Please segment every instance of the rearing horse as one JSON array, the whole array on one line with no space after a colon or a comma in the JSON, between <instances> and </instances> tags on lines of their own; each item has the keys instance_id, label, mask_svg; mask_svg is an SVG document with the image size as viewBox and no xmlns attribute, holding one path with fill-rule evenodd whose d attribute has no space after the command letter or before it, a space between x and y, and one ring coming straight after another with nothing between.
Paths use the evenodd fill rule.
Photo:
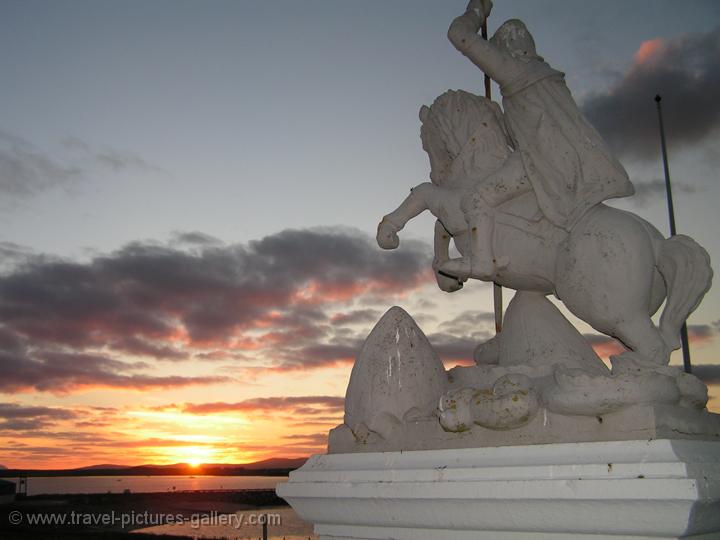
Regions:
<instances>
[{"instance_id":1,"label":"rearing horse","mask_svg":"<svg viewBox=\"0 0 720 540\"><path fill-rule=\"evenodd\" d=\"M568 232L554 225L542 216L533 193L526 193L498 207L492 240L494 253L498 254L498 269L491 279L504 287L556 295L572 313L600 332L619 339L626 347L655 364L668 364L671 351L680 347L679 329L710 287L713 274L707 252L691 238L679 234L666 240L655 227L635 214L599 203L589 209ZM464 91L449 91L436 99L430 108L424 106L420 112L423 147L430 156L432 182L418 185L396 210L385 216L378 227L377 242L383 249L395 249L399 244L397 233L409 220L428 209L436 217L434 270L441 289L452 293L462 287L462 282L441 273L438 269L449 259L448 248L451 236L460 254L467 255L474 232L468 225L466 218L474 196L473 188L502 164L512 151L497 104ZM666 298L666 304L658 328L651 319Z\"/></svg>"}]
</instances>

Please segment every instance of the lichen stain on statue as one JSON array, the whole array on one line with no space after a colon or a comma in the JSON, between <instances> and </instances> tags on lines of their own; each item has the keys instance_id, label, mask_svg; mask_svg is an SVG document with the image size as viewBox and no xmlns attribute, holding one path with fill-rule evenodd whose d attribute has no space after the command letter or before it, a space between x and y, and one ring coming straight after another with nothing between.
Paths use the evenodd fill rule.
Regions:
<instances>
[{"instance_id":1,"label":"lichen stain on statue","mask_svg":"<svg viewBox=\"0 0 720 540\"><path fill-rule=\"evenodd\" d=\"M720 416L706 412L707 388L698 378L668 365L671 351L680 348L680 328L711 286L712 274L708 253L690 237L678 235L666 240L654 226L636 215L602 204L607 199L632 195L633 189L625 171L595 129L583 117L564 82L564 74L551 68L536 52L532 36L520 20L506 21L489 42L476 34L492 3L472 1L467 11L452 22L448 36L453 45L500 85L504 106L465 91L448 91L420 110L422 144L430 159L430 181L416 186L398 208L383 217L377 232L377 243L386 250L400 247L398 234L407 222L427 209L436 217L433 268L439 288L456 293L469 278L493 282L517 291L507 310L502 333L475 348L475 366L445 370L421 330L404 310L392 307L370 334L357 359L347 393L345 423L330 433L330 452L379 451L666 437L720 438ZM573 314L599 332L619 340L628 351L612 358L609 370L582 335L546 297L553 293ZM451 260L448 250L452 241L462 257ZM665 303L659 326L650 317Z\"/></svg>"}]
</instances>

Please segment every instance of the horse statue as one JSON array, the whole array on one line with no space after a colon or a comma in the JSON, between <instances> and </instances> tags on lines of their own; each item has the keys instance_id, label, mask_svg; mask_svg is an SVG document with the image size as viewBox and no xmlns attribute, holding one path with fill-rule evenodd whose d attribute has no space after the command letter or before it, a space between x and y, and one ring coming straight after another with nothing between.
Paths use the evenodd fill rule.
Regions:
<instances>
[{"instance_id":1,"label":"horse statue","mask_svg":"<svg viewBox=\"0 0 720 540\"><path fill-rule=\"evenodd\" d=\"M676 235L666 240L655 227L635 214L599 203L588 208L569 230L559 227L543 216L533 191L506 200L495 209L495 222L491 237L492 252L496 254L496 270L488 280L507 288L556 296L575 315L599 332L616 338L638 357L651 364L661 366L668 364L672 350L679 348L681 326L709 289L713 276L707 251L688 236ZM422 144L430 159L430 181L416 186L398 208L384 217L378 226L377 241L383 249L393 249L399 246L398 233L409 220L428 209L436 218L433 267L439 287L446 292L458 291L467 277L456 277L443 269L450 260L448 249L452 238L460 255L468 255L478 231L469 224L478 190L484 178L497 169L516 151L505 127L501 110L496 103L464 91L448 91L437 98L430 107L423 106L420 111ZM665 307L658 327L650 318L665 301Z\"/></svg>"}]
</instances>

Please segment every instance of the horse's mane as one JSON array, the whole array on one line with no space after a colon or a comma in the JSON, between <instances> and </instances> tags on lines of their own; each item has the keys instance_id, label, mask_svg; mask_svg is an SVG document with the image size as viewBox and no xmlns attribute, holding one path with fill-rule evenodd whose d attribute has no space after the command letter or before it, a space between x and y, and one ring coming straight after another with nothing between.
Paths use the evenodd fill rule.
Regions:
<instances>
[{"instance_id":1,"label":"horse's mane","mask_svg":"<svg viewBox=\"0 0 720 540\"><path fill-rule=\"evenodd\" d=\"M459 162L453 165L462 174L475 176L494 169L504 161L509 153L508 145L509 141L502 113L498 104L486 98L461 90L449 90L436 98L430 108L424 106L419 113L426 136L438 136L442 139L449 154ZM468 142L472 137L474 142L472 148L466 148Z\"/></svg>"}]
</instances>

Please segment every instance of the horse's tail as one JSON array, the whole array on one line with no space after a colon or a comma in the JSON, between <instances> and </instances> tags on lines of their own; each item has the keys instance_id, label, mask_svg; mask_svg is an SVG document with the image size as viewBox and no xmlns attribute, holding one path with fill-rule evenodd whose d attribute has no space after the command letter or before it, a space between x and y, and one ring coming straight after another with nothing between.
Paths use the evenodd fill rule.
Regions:
<instances>
[{"instance_id":1,"label":"horse's tail","mask_svg":"<svg viewBox=\"0 0 720 540\"><path fill-rule=\"evenodd\" d=\"M710 258L706 250L691 238L684 235L676 235L661 242L657 264L657 268L665 281L667 290L667 298L666 305L660 320L660 330L667 345L674 350L680 347L680 330L690 313L695 310L711 285L713 273L710 263Z\"/></svg>"}]
</instances>

